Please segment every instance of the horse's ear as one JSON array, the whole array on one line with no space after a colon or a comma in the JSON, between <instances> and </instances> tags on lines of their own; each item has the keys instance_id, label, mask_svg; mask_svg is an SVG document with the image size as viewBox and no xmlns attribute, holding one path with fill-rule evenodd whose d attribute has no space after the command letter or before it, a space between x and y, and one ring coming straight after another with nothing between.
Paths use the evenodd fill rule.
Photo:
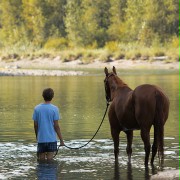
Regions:
<instances>
[{"instance_id":1,"label":"horse's ear","mask_svg":"<svg viewBox=\"0 0 180 180\"><path fill-rule=\"evenodd\" d=\"M108 75L108 69L105 67L104 71L106 75L107 77Z\"/></svg>"},{"instance_id":2,"label":"horse's ear","mask_svg":"<svg viewBox=\"0 0 180 180\"><path fill-rule=\"evenodd\" d=\"M116 69L113 65L113 70L114 74L116 74L117 76Z\"/></svg>"}]
</instances>

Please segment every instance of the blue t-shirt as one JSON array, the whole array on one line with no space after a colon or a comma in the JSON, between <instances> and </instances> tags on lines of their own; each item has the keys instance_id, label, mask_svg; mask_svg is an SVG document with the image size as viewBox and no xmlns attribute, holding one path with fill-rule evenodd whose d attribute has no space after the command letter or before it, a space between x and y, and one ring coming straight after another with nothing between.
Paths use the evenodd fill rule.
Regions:
<instances>
[{"instance_id":1,"label":"blue t-shirt","mask_svg":"<svg viewBox=\"0 0 180 180\"><path fill-rule=\"evenodd\" d=\"M38 127L37 138L38 143L51 142L55 142L57 141L56 134L54 127L54 121L60 119L60 116L58 107L52 104L42 104L44 103L37 105L34 109L33 117L32 117L34 121L35 121L38 123Z\"/></svg>"}]
</instances>

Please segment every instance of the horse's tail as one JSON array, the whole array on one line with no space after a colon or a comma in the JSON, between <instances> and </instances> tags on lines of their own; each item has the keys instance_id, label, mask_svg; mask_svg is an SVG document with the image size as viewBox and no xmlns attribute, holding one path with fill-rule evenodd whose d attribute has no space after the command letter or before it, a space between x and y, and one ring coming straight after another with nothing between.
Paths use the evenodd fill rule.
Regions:
<instances>
[{"instance_id":1,"label":"horse's tail","mask_svg":"<svg viewBox=\"0 0 180 180\"><path fill-rule=\"evenodd\" d=\"M156 91L156 106L155 110L154 127L154 131L155 129L154 135L157 140L157 148L160 162L162 159L163 161L164 151L164 130L165 116L163 111L164 103L165 103L163 98L163 94L160 93L162 92Z\"/></svg>"}]
</instances>

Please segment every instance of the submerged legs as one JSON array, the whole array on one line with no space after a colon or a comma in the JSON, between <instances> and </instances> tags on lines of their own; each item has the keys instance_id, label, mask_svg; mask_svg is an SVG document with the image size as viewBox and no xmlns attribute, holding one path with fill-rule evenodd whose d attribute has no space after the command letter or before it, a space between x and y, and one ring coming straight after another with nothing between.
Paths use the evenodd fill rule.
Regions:
<instances>
[{"instance_id":1,"label":"submerged legs","mask_svg":"<svg viewBox=\"0 0 180 180\"><path fill-rule=\"evenodd\" d=\"M114 152L116 162L118 160L119 148L119 138L120 130L115 129L111 129L111 133L113 138L114 144ZM127 145L126 150L128 157L129 163L131 160L132 148L133 132L132 130L128 131L125 132L127 136Z\"/></svg>"}]
</instances>

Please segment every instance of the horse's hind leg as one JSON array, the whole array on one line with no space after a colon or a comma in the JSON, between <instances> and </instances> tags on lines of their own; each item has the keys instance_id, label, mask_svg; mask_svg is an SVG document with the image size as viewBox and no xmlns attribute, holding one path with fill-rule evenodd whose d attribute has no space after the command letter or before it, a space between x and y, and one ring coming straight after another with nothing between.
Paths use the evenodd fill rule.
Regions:
<instances>
[{"instance_id":1,"label":"horse's hind leg","mask_svg":"<svg viewBox=\"0 0 180 180\"><path fill-rule=\"evenodd\" d=\"M133 131L131 130L129 131L125 131L127 138L127 145L126 150L128 157L128 161L131 162L132 147L133 133Z\"/></svg>"},{"instance_id":2,"label":"horse's hind leg","mask_svg":"<svg viewBox=\"0 0 180 180\"><path fill-rule=\"evenodd\" d=\"M120 130L111 128L111 133L114 143L114 151L115 161L118 161L119 147L119 138Z\"/></svg>"},{"instance_id":3,"label":"horse's hind leg","mask_svg":"<svg viewBox=\"0 0 180 180\"><path fill-rule=\"evenodd\" d=\"M152 147L152 152L151 165L153 165L154 159L156 155L157 151L157 138L156 129L154 126L154 139Z\"/></svg>"},{"instance_id":4,"label":"horse's hind leg","mask_svg":"<svg viewBox=\"0 0 180 180\"><path fill-rule=\"evenodd\" d=\"M141 137L144 143L145 155L145 166L148 166L149 157L150 151L150 146L151 148L150 141L150 137L149 132L150 130L145 129L141 129Z\"/></svg>"}]
</instances>

